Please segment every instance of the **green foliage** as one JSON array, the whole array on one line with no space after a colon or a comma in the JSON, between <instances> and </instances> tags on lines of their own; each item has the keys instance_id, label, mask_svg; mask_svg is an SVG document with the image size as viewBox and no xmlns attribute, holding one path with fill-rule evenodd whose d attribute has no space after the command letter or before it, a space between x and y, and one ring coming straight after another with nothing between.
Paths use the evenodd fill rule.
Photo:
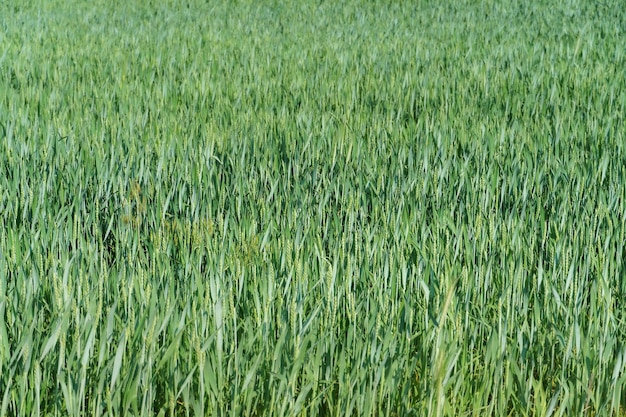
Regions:
<instances>
[{"instance_id":1,"label":"green foliage","mask_svg":"<svg viewBox=\"0 0 626 417\"><path fill-rule=\"evenodd\" d=\"M626 415L626 249L626 165L625 10L618 1L593 2L269 1L33 1L2 2L0 45L0 415L270 416L567 415Z\"/></svg>"}]
</instances>

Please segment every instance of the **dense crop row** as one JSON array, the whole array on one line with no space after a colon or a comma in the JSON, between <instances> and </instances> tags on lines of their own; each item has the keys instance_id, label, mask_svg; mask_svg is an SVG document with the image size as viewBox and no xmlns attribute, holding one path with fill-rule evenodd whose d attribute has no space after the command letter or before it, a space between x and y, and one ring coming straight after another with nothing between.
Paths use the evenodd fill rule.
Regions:
<instances>
[{"instance_id":1,"label":"dense crop row","mask_svg":"<svg viewBox=\"0 0 626 417\"><path fill-rule=\"evenodd\" d=\"M0 415L479 415L623 415L626 404L626 153L625 13L619 2L429 2L323 2L304 1L216 2L80 1L10 1L0 9L0 175Z\"/></svg>"}]
</instances>

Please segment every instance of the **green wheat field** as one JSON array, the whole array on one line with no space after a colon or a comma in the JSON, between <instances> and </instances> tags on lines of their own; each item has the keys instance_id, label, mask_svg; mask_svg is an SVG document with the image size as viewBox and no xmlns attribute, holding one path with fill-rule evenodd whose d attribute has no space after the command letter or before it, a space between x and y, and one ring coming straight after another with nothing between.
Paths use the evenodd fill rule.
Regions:
<instances>
[{"instance_id":1,"label":"green wheat field","mask_svg":"<svg viewBox=\"0 0 626 417\"><path fill-rule=\"evenodd\" d=\"M621 1L425 0L404 1L240 0L10 0L0 3L0 416L626 416L626 8Z\"/></svg>"}]
</instances>

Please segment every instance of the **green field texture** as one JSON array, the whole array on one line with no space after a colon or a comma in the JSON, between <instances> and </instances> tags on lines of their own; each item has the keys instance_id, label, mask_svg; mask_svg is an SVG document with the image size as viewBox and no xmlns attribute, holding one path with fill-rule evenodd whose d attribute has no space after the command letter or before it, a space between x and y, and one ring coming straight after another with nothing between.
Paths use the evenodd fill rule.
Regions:
<instances>
[{"instance_id":1,"label":"green field texture","mask_svg":"<svg viewBox=\"0 0 626 417\"><path fill-rule=\"evenodd\" d=\"M626 9L620 1L425 1L288 1L8 0L0 8L0 416L620 416L626 416Z\"/></svg>"}]
</instances>

